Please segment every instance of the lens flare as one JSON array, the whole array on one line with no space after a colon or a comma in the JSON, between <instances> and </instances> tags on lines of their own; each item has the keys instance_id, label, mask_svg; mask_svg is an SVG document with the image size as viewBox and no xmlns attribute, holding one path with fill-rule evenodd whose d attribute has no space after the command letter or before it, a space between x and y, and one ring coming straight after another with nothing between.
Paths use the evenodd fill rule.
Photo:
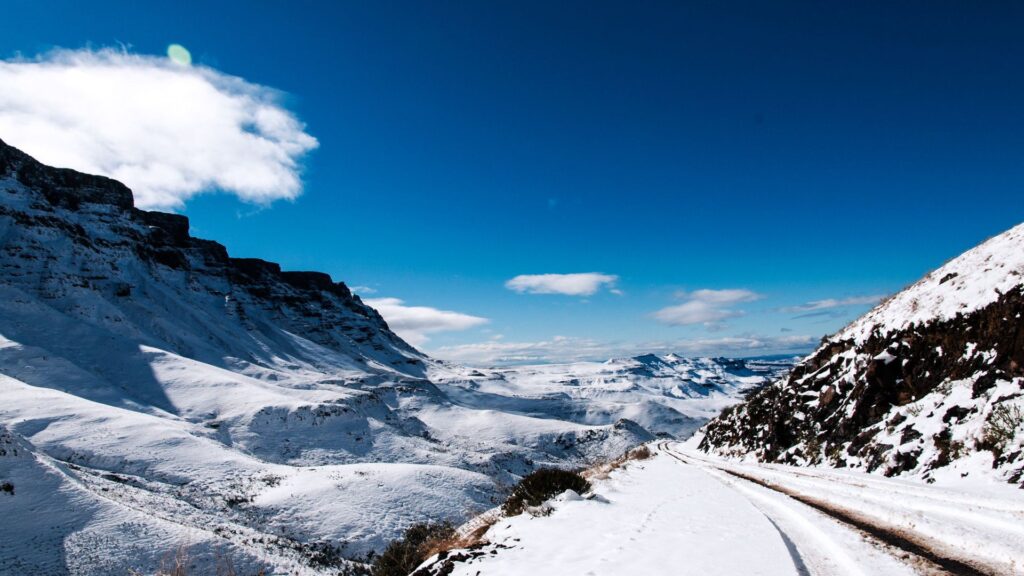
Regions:
<instances>
[{"instance_id":1,"label":"lens flare","mask_svg":"<svg viewBox=\"0 0 1024 576\"><path fill-rule=\"evenodd\" d=\"M175 63L183 66L187 66L191 65L191 54L186 48L179 44L170 44L167 49L167 56Z\"/></svg>"}]
</instances>

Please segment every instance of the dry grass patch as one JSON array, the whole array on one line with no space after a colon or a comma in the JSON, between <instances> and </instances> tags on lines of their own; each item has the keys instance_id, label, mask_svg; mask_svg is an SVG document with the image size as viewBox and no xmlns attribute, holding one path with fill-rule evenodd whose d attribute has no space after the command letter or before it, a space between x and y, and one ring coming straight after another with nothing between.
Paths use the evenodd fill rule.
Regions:
<instances>
[{"instance_id":1,"label":"dry grass patch","mask_svg":"<svg viewBox=\"0 0 1024 576\"><path fill-rule=\"evenodd\" d=\"M477 547L487 543L482 537L492 525L497 522L497 516L490 523L482 525L467 533L463 534L456 533L448 537L435 540L428 542L422 549L424 556L423 561L436 555L458 549L465 549Z\"/></svg>"},{"instance_id":2,"label":"dry grass patch","mask_svg":"<svg viewBox=\"0 0 1024 576\"><path fill-rule=\"evenodd\" d=\"M407 529L402 538L393 542L378 556L374 559L371 571L372 576L406 576L431 557L457 549L469 548L483 544L482 536L493 523L497 521L496 517L489 523L483 523L468 533L460 533L449 522L435 523L422 523L414 525Z\"/></svg>"}]
</instances>

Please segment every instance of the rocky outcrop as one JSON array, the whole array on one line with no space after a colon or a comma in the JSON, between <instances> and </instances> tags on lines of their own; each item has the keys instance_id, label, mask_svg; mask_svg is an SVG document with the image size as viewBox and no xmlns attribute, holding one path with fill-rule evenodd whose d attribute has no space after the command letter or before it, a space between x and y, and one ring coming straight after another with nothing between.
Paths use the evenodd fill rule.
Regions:
<instances>
[{"instance_id":1,"label":"rocky outcrop","mask_svg":"<svg viewBox=\"0 0 1024 576\"><path fill-rule=\"evenodd\" d=\"M931 479L953 467L957 474L970 475L972 464L984 459L1005 479L1020 483L1024 474L1022 401L1024 392L1024 286L1014 252L1002 257L1006 250L1024 250L1020 226L957 259L829 339L782 380L775 382L706 425L700 449L730 456L753 456L762 461L856 467L891 475L916 474ZM920 303L931 302L949 313L935 312L929 320ZM992 263L967 272L961 268L973 261ZM918 320L903 322L903 302Z\"/></svg>"},{"instance_id":2,"label":"rocky outcrop","mask_svg":"<svg viewBox=\"0 0 1024 576\"><path fill-rule=\"evenodd\" d=\"M105 177L80 173L73 170L45 166L26 154L0 140L0 174L11 175L25 186L41 193L50 205L76 210L83 203L93 203L113 206L124 211L131 210L134 205L134 200L131 192L124 184Z\"/></svg>"}]
</instances>

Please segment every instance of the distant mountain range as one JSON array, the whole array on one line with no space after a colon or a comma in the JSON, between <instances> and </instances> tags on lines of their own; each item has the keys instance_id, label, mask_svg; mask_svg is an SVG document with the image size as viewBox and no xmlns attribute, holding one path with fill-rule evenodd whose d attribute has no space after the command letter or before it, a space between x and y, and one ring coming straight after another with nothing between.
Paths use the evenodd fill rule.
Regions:
<instances>
[{"instance_id":1,"label":"distant mountain range","mask_svg":"<svg viewBox=\"0 0 1024 576\"><path fill-rule=\"evenodd\" d=\"M685 437L721 409L789 368L788 362L646 356L609 362L478 370L430 359L395 335L378 313L324 273L283 271L274 262L230 257L222 244L190 236L187 217L135 209L131 192L115 180L45 166L0 141L0 511L0 573L81 574L151 572L185 545L196 573L213 573L225 557L242 573L268 566L276 574L335 574L352 558L365 558L414 522L461 517L492 506L510 483L539 466L578 466L615 456L658 435Z\"/></svg>"},{"instance_id":2,"label":"distant mountain range","mask_svg":"<svg viewBox=\"0 0 1024 576\"><path fill-rule=\"evenodd\" d=\"M485 369L466 369L445 363L431 370L431 380L446 387L448 394L470 404L482 398L486 403L498 402L504 409L523 414L545 414L586 424L603 424L626 418L658 436L686 438L725 407L737 403L746 393L787 372L795 360L785 357L760 359L687 358L672 354L662 356L649 354L634 357L597 362L584 362Z\"/></svg>"}]
</instances>

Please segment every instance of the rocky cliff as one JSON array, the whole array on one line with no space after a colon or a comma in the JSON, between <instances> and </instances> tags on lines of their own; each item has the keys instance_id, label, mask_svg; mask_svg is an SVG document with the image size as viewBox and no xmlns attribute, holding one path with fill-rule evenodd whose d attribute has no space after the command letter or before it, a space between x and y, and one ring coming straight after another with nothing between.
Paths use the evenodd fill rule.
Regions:
<instances>
[{"instance_id":1,"label":"rocky cliff","mask_svg":"<svg viewBox=\"0 0 1024 576\"><path fill-rule=\"evenodd\" d=\"M115 333L161 345L183 354L224 363L224 347L235 353L230 360L260 364L281 339L281 331L295 334L334 351L368 370L423 376L423 356L390 331L378 312L367 306L343 284L322 273L282 271L277 264L250 258L232 258L218 242L191 237L187 216L135 209L131 192L119 181L46 166L0 141L0 284L45 298L47 304L86 322L102 321ZM161 308L133 318L122 310L142 301ZM95 300L86 306L82 299Z\"/></svg>"}]
</instances>

